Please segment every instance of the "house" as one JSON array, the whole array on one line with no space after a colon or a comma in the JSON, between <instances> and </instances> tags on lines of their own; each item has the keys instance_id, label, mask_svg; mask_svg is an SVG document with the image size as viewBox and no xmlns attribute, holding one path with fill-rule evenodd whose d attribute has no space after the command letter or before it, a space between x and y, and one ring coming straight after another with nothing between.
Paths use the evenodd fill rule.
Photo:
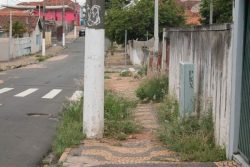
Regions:
<instances>
[{"instance_id":1,"label":"house","mask_svg":"<svg viewBox=\"0 0 250 167\"><path fill-rule=\"evenodd\" d=\"M32 6L36 8L33 11L34 15L43 17L43 4L45 3L47 8L46 9L45 16L45 20L58 22L56 23L58 24L62 24L62 15L63 5L65 5L65 16L64 14L65 23L69 25L70 24L74 24L75 18L76 16L76 25L80 26L80 6L77 2L75 5L74 1L70 0L43 0L46 2L23 2L16 5L19 6ZM40 7L40 11L39 9Z\"/></svg>"},{"instance_id":2,"label":"house","mask_svg":"<svg viewBox=\"0 0 250 167\"><path fill-rule=\"evenodd\" d=\"M13 29L12 33L14 35L15 27L14 28L15 23L17 23L23 26L24 30L24 32L18 36L14 36L10 39L9 36L9 32L10 18L9 14L7 15L6 13L0 12L0 23L2 34L1 32L0 41L0 50L5 51L5 54L3 51L0 57L0 61L7 61L11 59L19 57L24 55L31 54L38 52L41 50L42 30L42 25L40 20L39 17L25 14L21 15L19 15L18 11L17 14L13 11L12 21ZM12 45L10 47L9 44L9 40L10 40ZM7 48L12 48L10 49L5 49Z\"/></svg>"}]
</instances>

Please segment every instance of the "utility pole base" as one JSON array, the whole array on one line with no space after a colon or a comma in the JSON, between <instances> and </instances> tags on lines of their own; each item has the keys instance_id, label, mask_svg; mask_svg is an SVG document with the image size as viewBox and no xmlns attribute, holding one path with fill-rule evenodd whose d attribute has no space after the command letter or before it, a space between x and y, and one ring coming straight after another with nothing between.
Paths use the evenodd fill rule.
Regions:
<instances>
[{"instance_id":1,"label":"utility pole base","mask_svg":"<svg viewBox=\"0 0 250 167\"><path fill-rule=\"evenodd\" d=\"M45 54L45 39L43 37L42 42L42 56L45 56L46 52Z\"/></svg>"}]
</instances>

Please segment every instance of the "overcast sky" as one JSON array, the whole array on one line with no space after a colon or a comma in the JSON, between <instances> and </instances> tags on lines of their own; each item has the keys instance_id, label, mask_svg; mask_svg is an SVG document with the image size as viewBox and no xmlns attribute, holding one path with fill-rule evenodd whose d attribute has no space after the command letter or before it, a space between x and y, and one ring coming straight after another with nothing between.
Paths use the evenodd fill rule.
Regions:
<instances>
[{"instance_id":1,"label":"overcast sky","mask_svg":"<svg viewBox=\"0 0 250 167\"><path fill-rule=\"evenodd\" d=\"M21 2L25 2L34 1L38 2L39 1L43 1L41 0L0 0L0 5L4 5L9 4L10 5L14 5ZM77 3L78 1L81 5L82 4L86 1L84 0L77 0Z\"/></svg>"}]
</instances>

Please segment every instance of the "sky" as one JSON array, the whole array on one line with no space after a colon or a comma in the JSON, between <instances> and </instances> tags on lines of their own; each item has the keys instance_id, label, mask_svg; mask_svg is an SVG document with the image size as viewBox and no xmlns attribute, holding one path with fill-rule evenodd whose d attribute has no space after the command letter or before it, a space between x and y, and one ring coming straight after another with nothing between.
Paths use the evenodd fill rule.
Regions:
<instances>
[{"instance_id":1,"label":"sky","mask_svg":"<svg viewBox=\"0 0 250 167\"><path fill-rule=\"evenodd\" d=\"M15 4L23 2L36 1L37 2L42 0L0 0L0 5L5 5L7 4L11 5L15 5ZM84 0L77 0L77 3L78 1L81 5L82 4L86 1ZM1 9L1 6L0 7Z\"/></svg>"}]
</instances>

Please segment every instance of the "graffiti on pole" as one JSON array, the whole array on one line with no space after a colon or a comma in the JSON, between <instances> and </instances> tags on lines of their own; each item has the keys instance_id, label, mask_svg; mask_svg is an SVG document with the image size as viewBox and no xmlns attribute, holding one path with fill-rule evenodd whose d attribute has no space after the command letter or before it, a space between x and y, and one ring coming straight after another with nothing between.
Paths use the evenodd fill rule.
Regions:
<instances>
[{"instance_id":1,"label":"graffiti on pole","mask_svg":"<svg viewBox=\"0 0 250 167\"><path fill-rule=\"evenodd\" d=\"M104 19L105 5L105 1L103 0L87 0L86 6L87 20L87 27L97 29L103 29L104 27Z\"/></svg>"}]
</instances>

